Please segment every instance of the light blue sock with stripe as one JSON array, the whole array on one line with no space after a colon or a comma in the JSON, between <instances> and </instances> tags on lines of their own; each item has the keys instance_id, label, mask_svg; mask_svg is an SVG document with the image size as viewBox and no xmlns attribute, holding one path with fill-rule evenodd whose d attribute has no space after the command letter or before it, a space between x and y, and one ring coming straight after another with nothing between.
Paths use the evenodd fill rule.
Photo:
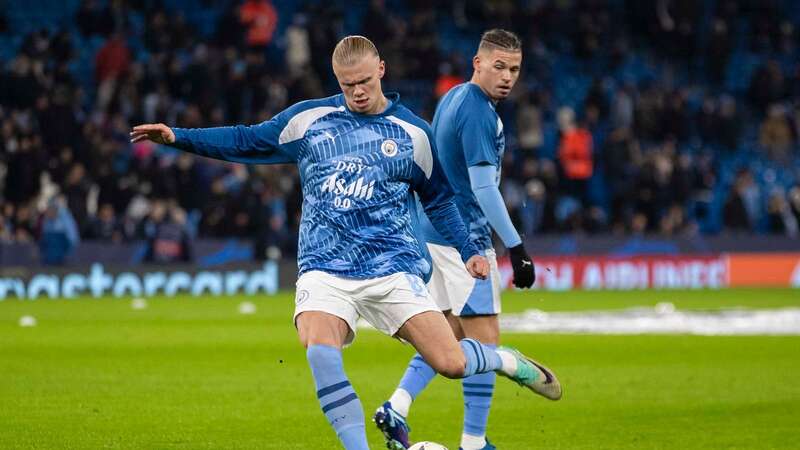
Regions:
<instances>
[{"instance_id":1,"label":"light blue sock with stripe","mask_svg":"<svg viewBox=\"0 0 800 450\"><path fill-rule=\"evenodd\" d=\"M403 417L407 417L411 404L437 374L431 366L417 353L412 358L397 388L389 400L393 409Z\"/></svg>"},{"instance_id":2,"label":"light blue sock with stripe","mask_svg":"<svg viewBox=\"0 0 800 450\"><path fill-rule=\"evenodd\" d=\"M392 406L400 415L407 417L411 403L436 375L434 370L419 354L415 354L402 378L398 387L389 400ZM466 364L464 378L477 374L489 373L494 377L494 371L502 368L502 360L492 346L487 346L474 339L466 338L459 342L465 356Z\"/></svg>"},{"instance_id":3,"label":"light blue sock with stripe","mask_svg":"<svg viewBox=\"0 0 800 450\"><path fill-rule=\"evenodd\" d=\"M344 372L341 350L330 346L320 345L312 345L307 348L307 357L316 385L318 398L323 412L344 446L348 450L369 450L366 437L364 415L361 403Z\"/></svg>"},{"instance_id":4,"label":"light blue sock with stripe","mask_svg":"<svg viewBox=\"0 0 800 450\"><path fill-rule=\"evenodd\" d=\"M466 359L466 366L464 376L466 378L476 374L491 372L502 368L502 359L492 346L487 346L474 339L466 338L460 341L460 344Z\"/></svg>"},{"instance_id":5,"label":"light blue sock with stripe","mask_svg":"<svg viewBox=\"0 0 800 450\"><path fill-rule=\"evenodd\" d=\"M407 369L400 382L399 386L410 394L412 399L416 399L417 395L423 390L436 375L436 373L432 367L425 362L421 355L415 354L411 360Z\"/></svg>"},{"instance_id":6,"label":"light blue sock with stripe","mask_svg":"<svg viewBox=\"0 0 800 450\"><path fill-rule=\"evenodd\" d=\"M462 380L464 400L464 425L463 429L464 433L474 436L481 437L485 436L495 383L496 377L496 372L487 372L473 375ZM485 345L485 347L494 349L494 346Z\"/></svg>"}]
</instances>

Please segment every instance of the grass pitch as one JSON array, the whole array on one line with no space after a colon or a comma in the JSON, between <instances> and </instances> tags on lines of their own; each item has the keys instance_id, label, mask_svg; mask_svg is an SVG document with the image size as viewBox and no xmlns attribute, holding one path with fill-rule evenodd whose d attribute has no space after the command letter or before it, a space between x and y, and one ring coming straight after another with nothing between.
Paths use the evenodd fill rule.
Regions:
<instances>
[{"instance_id":1,"label":"grass pitch","mask_svg":"<svg viewBox=\"0 0 800 450\"><path fill-rule=\"evenodd\" d=\"M56 448L217 449L340 449L317 403L310 373L290 320L293 307L291 294L263 298L151 299L147 310L133 311L130 301L107 299L0 301L0 449ZM503 341L537 357L557 372L565 389L563 400L554 403L532 395L504 379L498 379L488 436L502 450L556 449L800 449L800 381L800 337L705 337L677 335L610 336L505 334ZM800 293L788 290L511 293L504 295L504 311L516 312L531 308L550 310L612 309L670 301L680 308L710 309L737 306L760 308L800 306ZM376 332L361 330L353 347L345 350L345 367L369 418L373 410L393 391L413 350ZM457 450L462 418L461 389L457 382L437 378L413 406L410 419L413 439L439 441ZM244 299L257 303L255 315L239 315L236 307ZM368 436L373 449L383 448L380 434L368 423ZM38 319L37 327L20 328L17 320L28 313Z\"/></svg>"}]
</instances>

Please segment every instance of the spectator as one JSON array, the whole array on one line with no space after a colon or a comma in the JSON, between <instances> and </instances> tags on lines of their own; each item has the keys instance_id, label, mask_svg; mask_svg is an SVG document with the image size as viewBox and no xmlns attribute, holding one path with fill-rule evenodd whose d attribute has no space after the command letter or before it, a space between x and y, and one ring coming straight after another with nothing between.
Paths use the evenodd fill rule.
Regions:
<instances>
[{"instance_id":1,"label":"spectator","mask_svg":"<svg viewBox=\"0 0 800 450\"><path fill-rule=\"evenodd\" d=\"M786 93L786 89L784 76L778 63L773 60L769 60L756 71L752 77L748 92L750 100L760 114L765 112L768 106L774 103L781 101Z\"/></svg>"},{"instance_id":2,"label":"spectator","mask_svg":"<svg viewBox=\"0 0 800 450\"><path fill-rule=\"evenodd\" d=\"M80 163L75 163L70 169L64 184L64 196L66 205L78 227L79 232L83 232L88 224L88 211L87 204L89 193L91 187L84 166Z\"/></svg>"},{"instance_id":3,"label":"spectator","mask_svg":"<svg viewBox=\"0 0 800 450\"><path fill-rule=\"evenodd\" d=\"M788 201L791 212L794 216L797 223L800 224L800 185L794 185L789 191L788 196Z\"/></svg>"},{"instance_id":4,"label":"spectator","mask_svg":"<svg viewBox=\"0 0 800 450\"><path fill-rule=\"evenodd\" d=\"M656 86L652 85L643 90L639 96L639 100L635 109L635 130L637 135L642 139L655 140L663 138L662 127L663 123L662 121L665 99L665 92Z\"/></svg>"},{"instance_id":5,"label":"spectator","mask_svg":"<svg viewBox=\"0 0 800 450\"><path fill-rule=\"evenodd\" d=\"M791 208L781 190L775 190L770 195L767 207L767 212L768 232L772 234L777 234L795 237L798 235L798 222L796 218L792 213Z\"/></svg>"},{"instance_id":6,"label":"spectator","mask_svg":"<svg viewBox=\"0 0 800 450\"><path fill-rule=\"evenodd\" d=\"M736 150L742 134L742 122L735 99L729 95L721 95L720 100L719 112L717 116L716 137L714 141L720 143L726 149L730 151Z\"/></svg>"},{"instance_id":7,"label":"spectator","mask_svg":"<svg viewBox=\"0 0 800 450\"><path fill-rule=\"evenodd\" d=\"M95 76L98 83L98 93L97 106L102 111L106 110L113 97L116 92L117 86L121 78L126 75L130 67L131 59L131 55L122 35L115 32L98 52L95 59Z\"/></svg>"},{"instance_id":8,"label":"spectator","mask_svg":"<svg viewBox=\"0 0 800 450\"><path fill-rule=\"evenodd\" d=\"M170 29L169 19L167 13L164 9L159 8L149 14L147 21L147 32L143 40L144 45L150 52L159 53L169 51L172 47L172 35Z\"/></svg>"},{"instance_id":9,"label":"spectator","mask_svg":"<svg viewBox=\"0 0 800 450\"><path fill-rule=\"evenodd\" d=\"M568 193L585 205L588 204L588 182L593 173L593 142L591 133L584 128L576 125L573 111L569 108L562 108L559 112L559 125L562 133L559 145L558 156L568 187Z\"/></svg>"},{"instance_id":10,"label":"spectator","mask_svg":"<svg viewBox=\"0 0 800 450\"><path fill-rule=\"evenodd\" d=\"M641 163L641 156L638 142L634 139L629 128L621 127L612 131L602 153L606 178L609 188L611 207L612 228L618 232L625 231L626 225L632 214L631 203L634 197L634 183L637 178Z\"/></svg>"},{"instance_id":11,"label":"spectator","mask_svg":"<svg viewBox=\"0 0 800 450\"><path fill-rule=\"evenodd\" d=\"M190 239L186 224L186 217L184 212L172 204L161 200L157 200L153 202L150 214L143 224L144 234L147 241L147 250L144 258L145 262L162 263L189 262L192 258Z\"/></svg>"},{"instance_id":12,"label":"spectator","mask_svg":"<svg viewBox=\"0 0 800 450\"><path fill-rule=\"evenodd\" d=\"M679 203L673 203L662 217L659 224L659 231L661 235L669 237L673 236L690 234L694 233L695 227L687 221L685 208Z\"/></svg>"},{"instance_id":13,"label":"spectator","mask_svg":"<svg viewBox=\"0 0 800 450\"><path fill-rule=\"evenodd\" d=\"M13 222L11 226L14 232L14 239L15 241L24 243L33 242L36 235L36 218L33 210L30 204L22 204L17 207L15 213Z\"/></svg>"},{"instance_id":14,"label":"spectator","mask_svg":"<svg viewBox=\"0 0 800 450\"><path fill-rule=\"evenodd\" d=\"M293 22L286 31L287 50L286 51L286 63L288 70L290 76L296 77L302 74L309 67L311 58L310 39L308 34L307 19L305 15L297 13L294 17Z\"/></svg>"},{"instance_id":15,"label":"spectator","mask_svg":"<svg viewBox=\"0 0 800 450\"><path fill-rule=\"evenodd\" d=\"M522 205L520 212L521 228L523 234L530 237L536 235L543 227L547 194L545 185L540 179L531 179L524 186L526 198Z\"/></svg>"},{"instance_id":16,"label":"spectator","mask_svg":"<svg viewBox=\"0 0 800 450\"><path fill-rule=\"evenodd\" d=\"M0 244L9 243L14 241L13 219L14 213L14 208L12 204L0 202Z\"/></svg>"},{"instance_id":17,"label":"spectator","mask_svg":"<svg viewBox=\"0 0 800 450\"><path fill-rule=\"evenodd\" d=\"M250 214L253 218L255 231L253 244L255 258L260 261L267 259L279 259L281 255L291 252L287 245L290 235L286 225L286 214L284 202L278 193L273 188L266 186L257 194L258 200L254 204Z\"/></svg>"},{"instance_id":18,"label":"spectator","mask_svg":"<svg viewBox=\"0 0 800 450\"><path fill-rule=\"evenodd\" d=\"M768 156L772 159L776 161L786 162L793 143L792 131L783 105L778 104L774 104L769 107L767 116L760 126L760 144L766 151Z\"/></svg>"},{"instance_id":19,"label":"spectator","mask_svg":"<svg viewBox=\"0 0 800 450\"><path fill-rule=\"evenodd\" d=\"M707 69L710 80L716 84L723 82L726 69L732 48L728 24L723 18L715 18L712 23L712 30L707 49Z\"/></svg>"},{"instance_id":20,"label":"spectator","mask_svg":"<svg viewBox=\"0 0 800 450\"><path fill-rule=\"evenodd\" d=\"M608 117L609 111L609 103L605 91L604 83L599 78L594 78L585 99L584 106L585 114L590 110L597 110L598 119L602 119L604 120Z\"/></svg>"},{"instance_id":21,"label":"spectator","mask_svg":"<svg viewBox=\"0 0 800 450\"><path fill-rule=\"evenodd\" d=\"M737 232L749 232L754 230L754 221L755 211L753 211L753 199L759 195L755 188L752 176L748 170L742 170L738 174L734 183L731 188L723 208L723 223L726 230Z\"/></svg>"},{"instance_id":22,"label":"spectator","mask_svg":"<svg viewBox=\"0 0 800 450\"><path fill-rule=\"evenodd\" d=\"M42 264L53 265L61 265L79 242L79 238L77 226L69 211L63 198L53 199L48 203L40 228L39 245Z\"/></svg>"},{"instance_id":23,"label":"spectator","mask_svg":"<svg viewBox=\"0 0 800 450\"><path fill-rule=\"evenodd\" d=\"M617 90L611 105L611 125L616 128L630 128L633 126L634 116L634 104L633 99L630 93L631 88L626 86Z\"/></svg>"},{"instance_id":24,"label":"spectator","mask_svg":"<svg viewBox=\"0 0 800 450\"><path fill-rule=\"evenodd\" d=\"M92 239L109 242L119 243L123 241L124 235L124 231L116 216L112 205L108 203L104 203L99 209L97 216L93 218L90 224L88 232L88 237Z\"/></svg>"},{"instance_id":25,"label":"spectator","mask_svg":"<svg viewBox=\"0 0 800 450\"><path fill-rule=\"evenodd\" d=\"M690 122L688 109L686 103L686 99L689 93L682 89L668 94L666 104L661 113L661 138L674 138L681 142L685 142L689 136L689 130Z\"/></svg>"},{"instance_id":26,"label":"spectator","mask_svg":"<svg viewBox=\"0 0 800 450\"><path fill-rule=\"evenodd\" d=\"M442 97L446 93L453 87L464 82L463 77L459 76L455 70L452 63L448 61L439 64L439 74L435 84L434 93L437 99Z\"/></svg>"},{"instance_id":27,"label":"spectator","mask_svg":"<svg viewBox=\"0 0 800 450\"><path fill-rule=\"evenodd\" d=\"M518 132L518 144L522 152L528 155L532 154L543 145L542 120L542 115L538 100L533 92L523 96L517 111L516 121L516 125Z\"/></svg>"},{"instance_id":28,"label":"spectator","mask_svg":"<svg viewBox=\"0 0 800 450\"><path fill-rule=\"evenodd\" d=\"M719 140L719 120L717 108L717 100L710 96L707 96L703 101L700 110L696 113L695 122L698 136L705 142L715 142Z\"/></svg>"},{"instance_id":29,"label":"spectator","mask_svg":"<svg viewBox=\"0 0 800 450\"><path fill-rule=\"evenodd\" d=\"M7 149L13 150L7 156L7 172L4 192L7 200L18 205L28 202L40 193L40 179L45 167L45 161L44 152L41 146L40 138L30 135L16 135L7 144Z\"/></svg>"},{"instance_id":30,"label":"spectator","mask_svg":"<svg viewBox=\"0 0 800 450\"><path fill-rule=\"evenodd\" d=\"M34 100L40 96L43 91L41 72L38 72L40 66L36 62L26 55L22 54L12 60L10 66L10 73L5 74L2 85L0 83L0 96L3 100L3 106L9 108L20 109L29 107L33 104Z\"/></svg>"},{"instance_id":31,"label":"spectator","mask_svg":"<svg viewBox=\"0 0 800 450\"><path fill-rule=\"evenodd\" d=\"M246 44L252 48L258 48L265 49L272 41L273 37L278 21L278 15L272 3L268 0L245 0L239 10L239 16L240 22L247 30L245 38Z\"/></svg>"}]
</instances>

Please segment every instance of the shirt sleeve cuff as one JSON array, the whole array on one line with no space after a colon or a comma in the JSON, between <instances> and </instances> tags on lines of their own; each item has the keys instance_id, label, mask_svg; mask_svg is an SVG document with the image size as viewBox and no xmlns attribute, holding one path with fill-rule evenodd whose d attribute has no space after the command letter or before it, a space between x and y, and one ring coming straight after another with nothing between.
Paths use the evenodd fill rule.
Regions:
<instances>
[{"instance_id":1,"label":"shirt sleeve cuff","mask_svg":"<svg viewBox=\"0 0 800 450\"><path fill-rule=\"evenodd\" d=\"M479 255L480 253L476 245L469 239L462 247L460 251L460 257L461 255L462 262L466 263L470 258L476 255Z\"/></svg>"},{"instance_id":2,"label":"shirt sleeve cuff","mask_svg":"<svg viewBox=\"0 0 800 450\"><path fill-rule=\"evenodd\" d=\"M176 146L180 146L185 144L186 142L186 130L182 128L171 128L172 132L173 132L175 137L175 141L171 144L169 145Z\"/></svg>"}]
</instances>

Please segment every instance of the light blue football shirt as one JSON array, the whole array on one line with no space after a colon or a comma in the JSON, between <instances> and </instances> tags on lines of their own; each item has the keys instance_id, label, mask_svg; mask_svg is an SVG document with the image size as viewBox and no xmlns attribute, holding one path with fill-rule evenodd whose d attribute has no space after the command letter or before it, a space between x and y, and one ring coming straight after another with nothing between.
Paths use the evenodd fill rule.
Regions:
<instances>
[{"instance_id":1,"label":"light blue football shirt","mask_svg":"<svg viewBox=\"0 0 800 450\"><path fill-rule=\"evenodd\" d=\"M488 164L498 168L496 179L498 186L500 181L500 170L505 148L505 139L502 122L495 110L495 105L485 93L476 84L467 82L454 87L438 102L433 123L433 131L439 159L443 169L455 193L455 202L472 239L481 250L492 248L492 229L473 192L468 171L469 167ZM434 244L449 245L447 239L421 214L420 222L425 240Z\"/></svg>"},{"instance_id":2,"label":"light blue football shirt","mask_svg":"<svg viewBox=\"0 0 800 450\"><path fill-rule=\"evenodd\" d=\"M432 133L428 124L399 103L399 94L387 94L390 104L382 114L364 115L349 111L341 94L331 97L301 102L286 109L270 120L257 125L196 129L173 128L177 139L173 146L201 155L234 162L267 164L296 163L300 173L303 195L302 215L299 233L298 265L300 273L317 270L348 278L365 279L405 272L427 278L431 267L417 237L417 212L413 192L417 194L427 215L449 245L456 247L465 261L479 252L471 241L454 203L452 190L441 169Z\"/></svg>"}]
</instances>

